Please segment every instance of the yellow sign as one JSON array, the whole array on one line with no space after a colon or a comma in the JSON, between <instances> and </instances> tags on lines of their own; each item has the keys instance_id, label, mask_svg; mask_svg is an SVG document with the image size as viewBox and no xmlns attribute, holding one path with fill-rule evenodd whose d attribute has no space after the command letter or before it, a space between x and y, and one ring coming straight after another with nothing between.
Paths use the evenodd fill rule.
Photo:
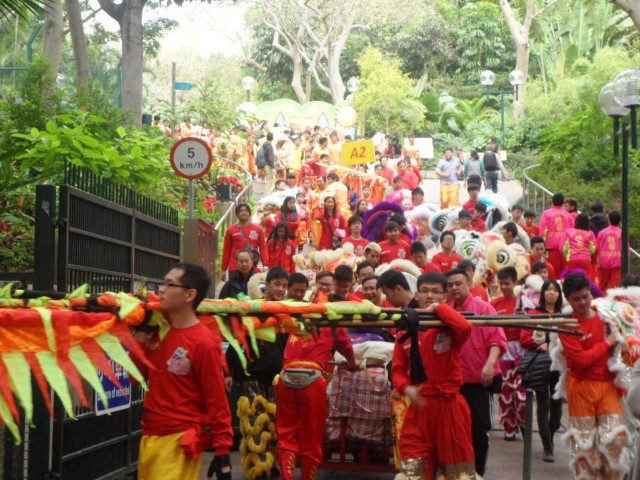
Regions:
<instances>
[{"instance_id":1,"label":"yellow sign","mask_svg":"<svg viewBox=\"0 0 640 480\"><path fill-rule=\"evenodd\" d=\"M369 163L375 161L375 155L373 141L371 140L366 140L360 141L347 142L342 145L342 161L343 165L351 165Z\"/></svg>"}]
</instances>

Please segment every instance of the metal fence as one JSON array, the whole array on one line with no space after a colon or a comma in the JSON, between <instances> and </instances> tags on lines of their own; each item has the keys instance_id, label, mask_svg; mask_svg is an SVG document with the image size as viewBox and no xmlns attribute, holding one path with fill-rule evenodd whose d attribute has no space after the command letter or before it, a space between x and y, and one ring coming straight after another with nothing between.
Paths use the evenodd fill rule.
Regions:
<instances>
[{"instance_id":1,"label":"metal fence","mask_svg":"<svg viewBox=\"0 0 640 480\"><path fill-rule=\"evenodd\" d=\"M65 184L58 188L52 185L36 186L34 271L0 276L0 280L22 280L38 291L70 291L85 283L89 283L91 292L118 291L136 292L143 287L155 289L170 266L180 260L181 236L177 211L84 169L71 166L66 169ZM16 447L6 438L2 480L57 478L90 480L119 478L136 470L138 454L143 395L140 387L131 387L131 408L101 416L95 414L95 405L85 409L77 402L74 420L67 416L59 400L51 393L55 416L51 418L40 395L34 393L34 423L38 428L23 427L24 446ZM95 401L93 390L86 393L91 404Z\"/></svg>"},{"instance_id":2,"label":"metal fence","mask_svg":"<svg viewBox=\"0 0 640 480\"><path fill-rule=\"evenodd\" d=\"M528 172L542 165L536 164L527 167L523 169L523 201L525 209L534 211L539 219L543 211L550 207L550 200L554 194L550 191L529 177ZM630 247L630 252L635 258L636 262L640 261L640 252Z\"/></svg>"}]
</instances>

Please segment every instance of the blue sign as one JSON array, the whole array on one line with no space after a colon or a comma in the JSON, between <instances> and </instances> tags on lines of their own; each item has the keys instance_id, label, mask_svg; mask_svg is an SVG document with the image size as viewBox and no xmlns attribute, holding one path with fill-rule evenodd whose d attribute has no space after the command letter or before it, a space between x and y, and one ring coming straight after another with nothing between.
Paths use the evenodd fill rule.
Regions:
<instances>
[{"instance_id":1,"label":"blue sign","mask_svg":"<svg viewBox=\"0 0 640 480\"><path fill-rule=\"evenodd\" d=\"M177 90L189 90L193 89L194 85L193 83L185 82L175 82L174 85L174 89Z\"/></svg>"},{"instance_id":2,"label":"blue sign","mask_svg":"<svg viewBox=\"0 0 640 480\"><path fill-rule=\"evenodd\" d=\"M131 383L129 375L122 366L111 360L110 361L114 374L122 386L122 390L110 380L110 378L101 371L98 371L98 376L100 380L107 397L108 405L104 405L100 396L95 391L95 411L97 416L103 415L122 410L128 409L131 405Z\"/></svg>"}]
</instances>

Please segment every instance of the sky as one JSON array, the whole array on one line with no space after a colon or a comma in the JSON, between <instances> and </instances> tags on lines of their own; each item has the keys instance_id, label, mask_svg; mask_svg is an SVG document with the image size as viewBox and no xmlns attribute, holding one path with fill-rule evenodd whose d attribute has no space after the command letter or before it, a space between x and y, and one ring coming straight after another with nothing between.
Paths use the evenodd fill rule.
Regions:
<instances>
[{"instance_id":1,"label":"sky","mask_svg":"<svg viewBox=\"0 0 640 480\"><path fill-rule=\"evenodd\" d=\"M244 34L243 18L246 11L253 2L249 0L238 2L232 5L222 5L218 3L196 2L186 2L181 6L173 5L156 9L145 9L143 16L144 21L162 16L178 21L180 25L167 34L163 40L161 49L163 54L179 57L180 52L187 50L195 50L205 57L215 53L222 53L229 55L241 56L242 52L238 37ZM100 22L104 27L114 31L118 30L118 24L105 13L101 11L96 17L96 21ZM98 6L97 1L93 0L92 5Z\"/></svg>"}]
</instances>

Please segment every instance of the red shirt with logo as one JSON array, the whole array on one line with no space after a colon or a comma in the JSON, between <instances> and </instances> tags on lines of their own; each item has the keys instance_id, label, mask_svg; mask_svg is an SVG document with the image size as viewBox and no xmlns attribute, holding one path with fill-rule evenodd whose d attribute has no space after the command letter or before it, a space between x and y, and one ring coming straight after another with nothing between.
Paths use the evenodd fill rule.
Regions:
<instances>
[{"instance_id":1,"label":"red shirt with logo","mask_svg":"<svg viewBox=\"0 0 640 480\"><path fill-rule=\"evenodd\" d=\"M156 370L149 369L142 365L138 365L149 382L149 390L144 401L144 411L141 424L145 435L163 436L186 431L194 427L210 427L213 439L213 446L217 455L228 454L233 442L233 431L231 425L231 416L223 381L221 345L212 332L201 323L181 329L171 328L162 341L157 340L145 348L145 353Z\"/></svg>"},{"instance_id":2,"label":"red shirt with logo","mask_svg":"<svg viewBox=\"0 0 640 480\"><path fill-rule=\"evenodd\" d=\"M441 273L442 273L442 271L438 265L432 262L428 263L425 267L419 267L421 271L423 274L432 272Z\"/></svg>"},{"instance_id":3,"label":"red shirt with logo","mask_svg":"<svg viewBox=\"0 0 640 480\"><path fill-rule=\"evenodd\" d=\"M410 244L400 239L397 244L393 244L388 240L382 241L379 245L381 249L380 263L389 263L395 259L411 259L410 248Z\"/></svg>"},{"instance_id":4,"label":"red shirt with logo","mask_svg":"<svg viewBox=\"0 0 640 480\"><path fill-rule=\"evenodd\" d=\"M365 249L369 242L368 240L362 237L358 239L354 239L353 237L349 236L343 239L340 246L344 246L345 243L351 243L354 247L354 254L360 257L364 257L364 253Z\"/></svg>"},{"instance_id":5,"label":"red shirt with logo","mask_svg":"<svg viewBox=\"0 0 640 480\"><path fill-rule=\"evenodd\" d=\"M462 207L463 209L468 211L473 214L474 214L475 210L475 206L477 203L477 201L469 200L468 201L464 203Z\"/></svg>"},{"instance_id":6,"label":"red shirt with logo","mask_svg":"<svg viewBox=\"0 0 640 480\"><path fill-rule=\"evenodd\" d=\"M460 354L462 346L469 337L472 331L472 326L466 318L448 305L443 303L438 305L435 310L436 316L451 327L447 329L431 329L418 333L419 350L427 380L420 385L421 391L425 396L436 393L454 393L458 392L463 380ZM410 358L411 338L402 343L395 341L392 368L392 376L393 384L397 391L403 394L407 387L411 385Z\"/></svg>"},{"instance_id":7,"label":"red shirt with logo","mask_svg":"<svg viewBox=\"0 0 640 480\"><path fill-rule=\"evenodd\" d=\"M223 247L221 271L232 270L236 270L236 257L237 253L248 245L259 250L262 262L266 264L268 257L265 240L265 235L261 226L250 222L247 226L242 226L235 224L229 227L225 234ZM257 264L253 267L257 269Z\"/></svg>"},{"instance_id":8,"label":"red shirt with logo","mask_svg":"<svg viewBox=\"0 0 640 480\"><path fill-rule=\"evenodd\" d=\"M277 266L282 266L289 273L296 273L295 264L292 257L297 253L297 245L295 239L288 239L284 242L280 240L272 239L268 245L268 260L265 264L270 268Z\"/></svg>"},{"instance_id":9,"label":"red shirt with logo","mask_svg":"<svg viewBox=\"0 0 640 480\"><path fill-rule=\"evenodd\" d=\"M441 252L433 256L431 262L438 266L441 270L441 272L446 272L455 268L456 268L459 263L462 262L462 258L458 255L452 252L451 255L447 255L445 252Z\"/></svg>"}]
</instances>

